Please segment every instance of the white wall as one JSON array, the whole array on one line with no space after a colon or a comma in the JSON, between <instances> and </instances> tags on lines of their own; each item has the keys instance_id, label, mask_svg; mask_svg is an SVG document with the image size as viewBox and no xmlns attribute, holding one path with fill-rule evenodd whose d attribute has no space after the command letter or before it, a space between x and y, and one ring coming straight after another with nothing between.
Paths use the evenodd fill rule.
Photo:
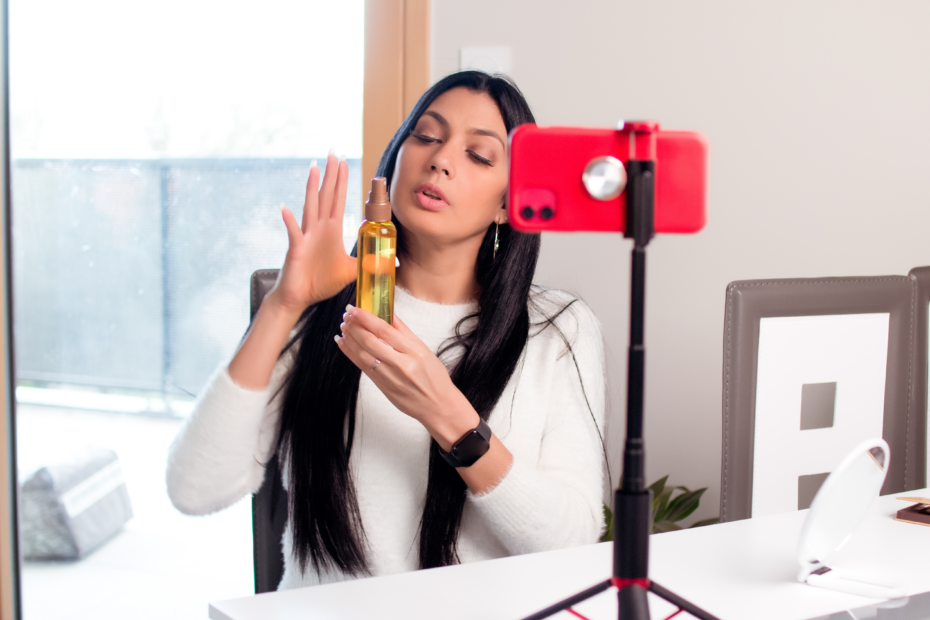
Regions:
<instances>
[{"instance_id":1,"label":"white wall","mask_svg":"<svg viewBox=\"0 0 930 620\"><path fill-rule=\"evenodd\" d=\"M610 0L432 0L432 79L457 70L461 46L502 45L512 48L512 77L527 96L540 124L614 125L618 119L654 118L668 128L696 129L708 135L711 146L709 224L698 236L656 238L649 250L647 313L647 475L650 481L668 473L675 484L710 487L698 514L702 518L718 514L721 437L721 376L724 294L727 283L738 279L903 274L916 265L930 265L930 21L930 2L838 0L761 2L668 0L637 2ZM624 410L629 241L603 234L546 234L537 280L579 293L602 319L612 361L612 419L621 419Z\"/></svg>"}]
</instances>

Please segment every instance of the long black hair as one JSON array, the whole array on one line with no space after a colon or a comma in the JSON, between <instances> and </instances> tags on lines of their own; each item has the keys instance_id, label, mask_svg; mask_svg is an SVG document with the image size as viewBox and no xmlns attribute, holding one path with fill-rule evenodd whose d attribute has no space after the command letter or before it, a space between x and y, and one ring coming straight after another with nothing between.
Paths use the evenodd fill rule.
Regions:
<instances>
[{"instance_id":1,"label":"long black hair","mask_svg":"<svg viewBox=\"0 0 930 620\"><path fill-rule=\"evenodd\" d=\"M296 335L289 345L298 347L285 389L278 449L288 465L288 507L293 536L293 550L302 571L310 564L318 571L335 567L347 574L358 575L368 573L365 535L349 465L354 435L357 400L361 371L339 350L333 339L346 305L355 301L355 283L351 283L335 296L308 308L301 317ZM467 398L482 419L487 420L516 369L530 333L528 302L540 246L539 235L519 233L504 223L498 230L500 246L494 258L495 224L490 225L477 255L476 276L480 289L477 312L460 322L453 340L444 348L461 347L461 355L450 372L453 383ZM419 537L419 566L428 568L458 563L457 538L466 499L466 486L458 473L441 458L437 442L430 442L428 481ZM490 96L498 106L507 131L535 120L525 99L515 85L506 78L475 71L464 71L445 77L425 92L389 143L379 163L378 174L392 180L399 150L424 112L443 93L458 86ZM403 228L395 218L398 234L398 253L404 254ZM466 332L460 328L467 323L471 328Z\"/></svg>"}]
</instances>

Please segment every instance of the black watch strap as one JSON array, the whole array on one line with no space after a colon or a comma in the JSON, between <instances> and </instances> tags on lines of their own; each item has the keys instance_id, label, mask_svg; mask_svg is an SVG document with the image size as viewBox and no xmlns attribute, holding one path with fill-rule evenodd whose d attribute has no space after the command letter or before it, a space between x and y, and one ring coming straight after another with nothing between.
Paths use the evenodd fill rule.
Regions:
<instances>
[{"instance_id":1,"label":"black watch strap","mask_svg":"<svg viewBox=\"0 0 930 620\"><path fill-rule=\"evenodd\" d=\"M448 453L439 448L441 456L453 467L469 467L489 451L492 431L484 420L480 420L477 427L468 432L453 445Z\"/></svg>"}]
</instances>

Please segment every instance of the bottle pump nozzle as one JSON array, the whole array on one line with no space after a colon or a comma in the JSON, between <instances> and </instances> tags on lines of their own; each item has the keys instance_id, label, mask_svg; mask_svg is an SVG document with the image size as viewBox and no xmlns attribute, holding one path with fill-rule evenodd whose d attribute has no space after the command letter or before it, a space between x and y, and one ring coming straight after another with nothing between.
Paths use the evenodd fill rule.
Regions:
<instances>
[{"instance_id":1,"label":"bottle pump nozzle","mask_svg":"<svg viewBox=\"0 0 930 620\"><path fill-rule=\"evenodd\" d=\"M367 221L380 222L391 221L391 206L388 195L386 181L386 177L375 177L372 180L368 201L365 203L364 216Z\"/></svg>"}]
</instances>

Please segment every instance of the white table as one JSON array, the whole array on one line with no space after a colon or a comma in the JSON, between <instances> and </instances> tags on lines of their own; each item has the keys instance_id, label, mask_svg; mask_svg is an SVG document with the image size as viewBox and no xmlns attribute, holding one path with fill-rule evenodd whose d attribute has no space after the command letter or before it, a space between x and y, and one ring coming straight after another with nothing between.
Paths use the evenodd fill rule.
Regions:
<instances>
[{"instance_id":1,"label":"white table","mask_svg":"<svg viewBox=\"0 0 930 620\"><path fill-rule=\"evenodd\" d=\"M576 548L335 584L220 601L210 604L211 620L337 619L358 620L377 618L518 619L610 577L612 546L606 543ZM875 600L814 588L797 582L796 548L799 532L807 511L791 513L657 535L651 537L650 572L655 581L725 620L735 619L776 620L805 619L875 603ZM910 504L887 496L877 499L867 520L830 565L871 567L883 576L901 581L910 595L930 590L930 528L893 521L894 512ZM592 619L616 619L616 591L611 589L574 608ZM676 609L650 593L652 618L664 618ZM565 620L575 617L564 612L552 617ZM903 494L926 496L927 490ZM691 617L683 613L675 618Z\"/></svg>"}]
</instances>

